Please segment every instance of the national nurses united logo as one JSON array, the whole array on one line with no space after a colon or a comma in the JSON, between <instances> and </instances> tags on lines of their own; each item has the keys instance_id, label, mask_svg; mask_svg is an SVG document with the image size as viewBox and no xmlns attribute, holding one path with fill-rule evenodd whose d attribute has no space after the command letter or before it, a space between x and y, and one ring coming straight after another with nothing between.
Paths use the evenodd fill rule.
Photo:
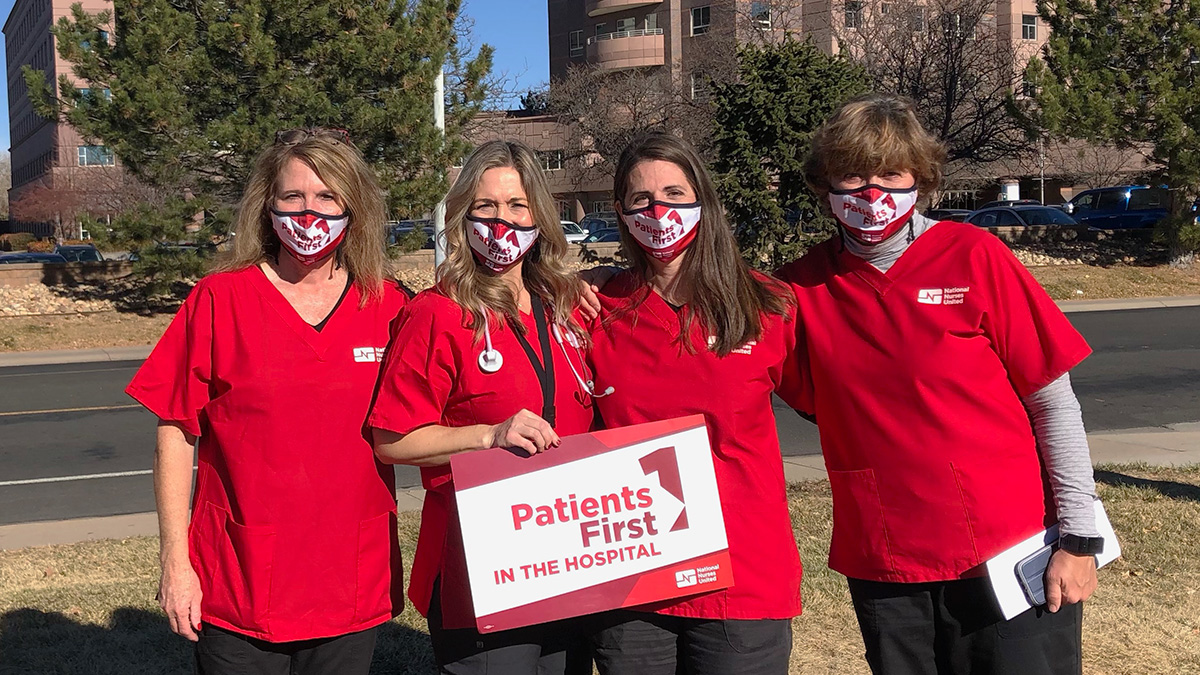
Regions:
<instances>
[{"instance_id":1,"label":"national nurses united logo","mask_svg":"<svg viewBox=\"0 0 1200 675\"><path fill-rule=\"evenodd\" d=\"M385 354L385 348L368 347L353 348L353 353L354 361L358 363L373 363L382 362Z\"/></svg>"},{"instance_id":2,"label":"national nurses united logo","mask_svg":"<svg viewBox=\"0 0 1200 675\"><path fill-rule=\"evenodd\" d=\"M970 287L950 287L948 288L930 288L918 290L916 299L919 304L932 305L957 305L965 303L965 295L970 291Z\"/></svg>"}]
</instances>

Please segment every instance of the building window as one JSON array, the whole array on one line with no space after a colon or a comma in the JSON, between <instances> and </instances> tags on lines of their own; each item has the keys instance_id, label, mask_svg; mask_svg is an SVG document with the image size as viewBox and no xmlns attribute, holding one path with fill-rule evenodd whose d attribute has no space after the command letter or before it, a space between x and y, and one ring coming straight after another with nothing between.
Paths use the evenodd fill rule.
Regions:
<instances>
[{"instance_id":1,"label":"building window","mask_svg":"<svg viewBox=\"0 0 1200 675\"><path fill-rule=\"evenodd\" d=\"M957 13L947 13L942 16L943 22L943 28L946 34L955 37L965 39L975 39L976 35L976 27L975 23Z\"/></svg>"},{"instance_id":2,"label":"building window","mask_svg":"<svg viewBox=\"0 0 1200 675\"><path fill-rule=\"evenodd\" d=\"M78 162L79 166L113 166L115 163L111 150L103 146L78 146Z\"/></svg>"},{"instance_id":3,"label":"building window","mask_svg":"<svg viewBox=\"0 0 1200 675\"><path fill-rule=\"evenodd\" d=\"M624 18L617 20L616 27L616 32L629 32L636 29L636 18Z\"/></svg>"},{"instance_id":4,"label":"building window","mask_svg":"<svg viewBox=\"0 0 1200 675\"><path fill-rule=\"evenodd\" d=\"M846 0L844 7L844 15L845 27L853 29L861 28L863 23L863 4L862 0Z\"/></svg>"},{"instance_id":5,"label":"building window","mask_svg":"<svg viewBox=\"0 0 1200 675\"><path fill-rule=\"evenodd\" d=\"M563 169L563 150L549 150L547 151L538 151L537 153L542 165L543 169L547 171L554 171Z\"/></svg>"},{"instance_id":6,"label":"building window","mask_svg":"<svg viewBox=\"0 0 1200 675\"><path fill-rule=\"evenodd\" d=\"M703 35L709 31L711 20L710 6L704 6L702 7L696 7L691 10L691 21L692 19L691 32L691 36Z\"/></svg>"},{"instance_id":7,"label":"building window","mask_svg":"<svg viewBox=\"0 0 1200 675\"><path fill-rule=\"evenodd\" d=\"M1022 17L1022 39L1027 40L1037 40L1037 16L1025 14Z\"/></svg>"},{"instance_id":8,"label":"building window","mask_svg":"<svg viewBox=\"0 0 1200 675\"><path fill-rule=\"evenodd\" d=\"M657 13L654 13L646 15L645 20L645 27L647 31L654 31L658 29L657 22Z\"/></svg>"},{"instance_id":9,"label":"building window","mask_svg":"<svg viewBox=\"0 0 1200 675\"><path fill-rule=\"evenodd\" d=\"M595 31L594 35L598 37L603 34L607 33L606 23L598 23L595 27Z\"/></svg>"},{"instance_id":10,"label":"building window","mask_svg":"<svg viewBox=\"0 0 1200 675\"><path fill-rule=\"evenodd\" d=\"M590 213L600 213L611 209L611 202L600 200L596 201L592 201Z\"/></svg>"},{"instance_id":11,"label":"building window","mask_svg":"<svg viewBox=\"0 0 1200 675\"><path fill-rule=\"evenodd\" d=\"M750 10L751 18L759 27L769 29L772 25L770 5L766 2L752 2Z\"/></svg>"},{"instance_id":12,"label":"building window","mask_svg":"<svg viewBox=\"0 0 1200 675\"><path fill-rule=\"evenodd\" d=\"M1038 88L1034 82L1027 79L1023 79L1021 85L1021 94L1023 98L1032 99L1036 97L1038 92Z\"/></svg>"},{"instance_id":13,"label":"building window","mask_svg":"<svg viewBox=\"0 0 1200 675\"><path fill-rule=\"evenodd\" d=\"M584 50L583 33L582 29L569 32L569 49L571 57L576 57L582 55Z\"/></svg>"},{"instance_id":14,"label":"building window","mask_svg":"<svg viewBox=\"0 0 1200 675\"><path fill-rule=\"evenodd\" d=\"M916 7L912 9L909 19L911 31L915 33L921 33L925 31L925 7Z\"/></svg>"},{"instance_id":15,"label":"building window","mask_svg":"<svg viewBox=\"0 0 1200 675\"><path fill-rule=\"evenodd\" d=\"M690 74L690 83L691 99L696 100L703 99L707 94L707 81L703 74L695 73Z\"/></svg>"}]
</instances>

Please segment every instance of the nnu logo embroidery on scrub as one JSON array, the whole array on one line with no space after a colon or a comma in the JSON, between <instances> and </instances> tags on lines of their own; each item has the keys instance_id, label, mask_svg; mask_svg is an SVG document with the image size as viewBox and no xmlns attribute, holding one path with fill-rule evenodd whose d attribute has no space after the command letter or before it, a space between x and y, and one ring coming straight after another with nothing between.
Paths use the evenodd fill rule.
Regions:
<instances>
[{"instance_id":1,"label":"nnu logo embroidery on scrub","mask_svg":"<svg viewBox=\"0 0 1200 675\"><path fill-rule=\"evenodd\" d=\"M917 291L917 302L921 304L934 305L956 305L965 303L965 295L970 291L970 287L951 287L947 288L942 288L922 289Z\"/></svg>"},{"instance_id":2,"label":"nnu logo embroidery on scrub","mask_svg":"<svg viewBox=\"0 0 1200 675\"><path fill-rule=\"evenodd\" d=\"M385 348L367 347L360 347L358 348L353 348L354 361L360 363L371 363L382 362L385 352Z\"/></svg>"}]
</instances>

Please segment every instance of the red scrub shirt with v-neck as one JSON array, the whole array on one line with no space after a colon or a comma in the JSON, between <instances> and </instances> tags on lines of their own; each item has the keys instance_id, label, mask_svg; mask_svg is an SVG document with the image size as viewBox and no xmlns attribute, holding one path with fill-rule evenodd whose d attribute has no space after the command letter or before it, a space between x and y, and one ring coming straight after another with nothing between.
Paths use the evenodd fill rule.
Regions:
<instances>
[{"instance_id":1,"label":"red scrub shirt with v-neck","mask_svg":"<svg viewBox=\"0 0 1200 675\"><path fill-rule=\"evenodd\" d=\"M999 239L971 225L942 221L921 234L885 274L841 247L837 240L827 241L777 273L797 292L799 333L797 355L802 384L780 395L795 408L816 415L833 495L834 521L829 567L852 578L890 582L944 581L980 574L979 563L1042 529L1055 519L1028 415L1020 401L1067 372L1090 353L1088 345L1041 287Z\"/></svg>"},{"instance_id":2,"label":"red scrub shirt with v-neck","mask_svg":"<svg viewBox=\"0 0 1200 675\"><path fill-rule=\"evenodd\" d=\"M126 391L164 421L174 422L198 438L198 467L188 539L190 559L202 585L201 621L275 643L343 635L382 624L403 609L402 572L396 528L393 470L377 461L362 431L389 336L389 326L407 296L393 284L360 307L360 291L353 284L320 331L305 322L258 266L206 277L198 283Z\"/></svg>"},{"instance_id":3,"label":"red scrub shirt with v-neck","mask_svg":"<svg viewBox=\"0 0 1200 675\"><path fill-rule=\"evenodd\" d=\"M503 355L503 364L497 372L484 372L477 359L484 348L484 338L475 338L469 313L435 288L420 292L402 311L381 378L379 391L367 425L405 435L429 424L450 427L499 424L524 409L540 415L543 405L542 387L533 366L510 325L493 317L490 333L493 347ZM425 495L419 536L409 586L409 598L422 615L428 616L434 585L438 578L443 628L473 628L475 624L450 469L448 465L420 468ZM565 348L549 336L554 369L556 422L554 428L560 437L589 432L593 418L591 397L576 380L566 359L586 378L584 353L567 341ZM540 362L543 352L533 315L521 313L524 334Z\"/></svg>"},{"instance_id":4,"label":"red scrub shirt with v-neck","mask_svg":"<svg viewBox=\"0 0 1200 675\"><path fill-rule=\"evenodd\" d=\"M786 619L801 614L801 564L789 516L783 465L770 396L790 369L783 365L794 350L795 332L790 318L764 313L762 336L721 357L708 349L708 335L696 320L688 337L695 353L688 352L680 341L680 314L632 273L626 271L612 279L600 292L601 315L592 332L591 358L595 368L597 392L612 386L613 394L595 399L605 426L612 428L702 413L707 423L735 583L727 589L642 608L664 614L705 619Z\"/></svg>"}]
</instances>

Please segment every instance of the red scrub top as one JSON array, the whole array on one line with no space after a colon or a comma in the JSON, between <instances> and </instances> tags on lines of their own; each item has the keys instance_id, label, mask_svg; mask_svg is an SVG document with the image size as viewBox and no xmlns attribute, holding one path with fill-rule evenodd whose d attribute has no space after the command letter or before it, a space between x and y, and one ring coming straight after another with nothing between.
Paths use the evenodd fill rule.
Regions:
<instances>
[{"instance_id":1,"label":"red scrub top","mask_svg":"<svg viewBox=\"0 0 1200 675\"><path fill-rule=\"evenodd\" d=\"M429 425L452 427L502 423L523 408L540 415L544 396L536 372L510 326L493 318L490 331L493 347L503 355L503 365L496 373L483 372L477 360L484 347L484 338L475 339L470 314L435 288L420 292L401 312L393 342L396 347L389 352L368 426L404 434ZM434 583L440 578L441 619L444 628L471 628L475 624L450 469L449 465L421 468L422 482L426 491L419 536L410 579L409 598L422 615L428 616ZM583 433L590 430L593 416L591 398L574 377L565 358L586 378L583 352L567 342L565 350L550 336L555 379L556 431L561 437ZM533 315L521 313L525 336L541 362L542 349Z\"/></svg>"},{"instance_id":2,"label":"red scrub top","mask_svg":"<svg viewBox=\"0 0 1200 675\"><path fill-rule=\"evenodd\" d=\"M362 432L393 319L407 298L397 286L387 284L383 297L360 306L358 288L352 286L320 332L304 321L256 265L240 271L212 275L200 280L126 391L162 420L176 422L198 438L198 470L188 537L190 559L202 585L202 621L274 643L343 635L384 623L403 609L401 560L396 528L393 470L377 461Z\"/></svg>"},{"instance_id":3,"label":"red scrub top","mask_svg":"<svg viewBox=\"0 0 1200 675\"><path fill-rule=\"evenodd\" d=\"M705 330L695 321L690 337L695 353L689 353L680 342L680 321L678 312L629 271L612 278L601 293L602 312L592 336L597 391L613 386L613 394L595 399L605 427L617 427L703 413L708 427L735 583L731 588L642 608L676 616L710 619L785 619L801 614L800 588L802 569L789 514L784 473L771 398L785 371L784 361L794 350L795 333L789 319L776 315L763 315L763 336L721 358L708 350Z\"/></svg>"},{"instance_id":4,"label":"red scrub top","mask_svg":"<svg viewBox=\"0 0 1200 675\"><path fill-rule=\"evenodd\" d=\"M836 239L824 243L777 273L797 291L799 332L797 353L803 385L780 395L797 409L816 415L833 495L834 521L829 567L852 578L891 582L943 581L981 574L976 566L1055 520L1028 416L1021 400L1067 372L1091 352L1087 344L1032 276L998 238L971 225L942 221L918 237L886 274L845 250Z\"/></svg>"}]
</instances>

